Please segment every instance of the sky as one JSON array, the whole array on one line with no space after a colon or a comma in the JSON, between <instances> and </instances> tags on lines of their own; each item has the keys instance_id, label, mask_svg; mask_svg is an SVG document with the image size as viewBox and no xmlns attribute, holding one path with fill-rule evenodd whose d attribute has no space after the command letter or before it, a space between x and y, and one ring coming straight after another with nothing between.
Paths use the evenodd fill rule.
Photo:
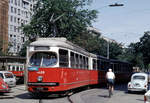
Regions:
<instances>
[{"instance_id":1,"label":"sky","mask_svg":"<svg viewBox=\"0 0 150 103\"><path fill-rule=\"evenodd\" d=\"M93 27L97 28L102 34L102 35L111 39L113 39L120 43L124 44L124 46L128 46L131 43L135 43L139 41L140 37L142 37L146 31L150 30L150 0L93 0L92 4L88 7L91 9L95 9L98 10L98 17L95 22L91 23L93 24ZM124 6L120 7L110 7L107 5L113 4L115 3L122 4L124 4Z\"/></svg>"}]
</instances>

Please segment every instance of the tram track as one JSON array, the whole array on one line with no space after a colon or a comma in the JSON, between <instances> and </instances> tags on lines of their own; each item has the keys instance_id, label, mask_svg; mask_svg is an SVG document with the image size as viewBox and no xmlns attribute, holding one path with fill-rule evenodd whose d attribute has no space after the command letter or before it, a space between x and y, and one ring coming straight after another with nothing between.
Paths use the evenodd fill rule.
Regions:
<instances>
[{"instance_id":1,"label":"tram track","mask_svg":"<svg viewBox=\"0 0 150 103\"><path fill-rule=\"evenodd\" d=\"M75 103L71 100L70 96L67 96L67 98L70 103Z\"/></svg>"},{"instance_id":2,"label":"tram track","mask_svg":"<svg viewBox=\"0 0 150 103\"><path fill-rule=\"evenodd\" d=\"M62 101L64 101L64 103L74 103L71 98L71 95L67 96L65 98L60 98L60 99L56 98L56 99L48 99L46 100L46 99L40 99L38 100L38 103L51 103L51 102L53 103L56 102L59 103L59 102L62 103ZM58 100L57 99L58 99ZM61 100L62 99L62 100ZM64 100L65 100L65 101Z\"/></svg>"}]
</instances>

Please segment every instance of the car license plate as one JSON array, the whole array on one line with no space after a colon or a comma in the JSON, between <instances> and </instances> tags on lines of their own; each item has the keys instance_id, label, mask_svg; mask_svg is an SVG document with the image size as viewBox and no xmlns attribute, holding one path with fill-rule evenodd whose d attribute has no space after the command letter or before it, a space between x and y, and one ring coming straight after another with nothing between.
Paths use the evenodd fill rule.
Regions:
<instances>
[{"instance_id":1,"label":"car license plate","mask_svg":"<svg viewBox=\"0 0 150 103\"><path fill-rule=\"evenodd\" d=\"M43 91L45 89L41 87L38 87L37 90L39 91Z\"/></svg>"}]
</instances>

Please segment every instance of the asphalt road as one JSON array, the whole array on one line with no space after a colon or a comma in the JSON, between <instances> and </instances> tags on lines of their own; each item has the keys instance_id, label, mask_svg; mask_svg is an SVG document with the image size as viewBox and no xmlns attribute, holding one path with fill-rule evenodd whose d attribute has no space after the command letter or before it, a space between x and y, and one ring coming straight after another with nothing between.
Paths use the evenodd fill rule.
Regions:
<instances>
[{"instance_id":1,"label":"asphalt road","mask_svg":"<svg viewBox=\"0 0 150 103\"><path fill-rule=\"evenodd\" d=\"M127 89L126 85L120 85L116 86L116 87L112 97L110 99L108 96L108 90L105 88L98 89L94 89L86 91L88 93L83 93L82 91L82 95L80 94L82 96L80 96L83 102L84 100L84 103L144 103L144 93L137 92L131 93L127 93Z\"/></svg>"},{"instance_id":2,"label":"asphalt road","mask_svg":"<svg viewBox=\"0 0 150 103\"><path fill-rule=\"evenodd\" d=\"M144 93L140 93L136 92L134 93L130 93L130 94L126 92L127 88L126 89L127 85L126 84L124 85L119 85L115 86L115 90L112 97L110 99L108 96L108 92L107 88L95 88L78 92L74 94L69 98L71 101L68 100L68 97L64 97L52 96L51 98L51 96L45 99L33 99L31 95L26 91L25 92L25 87L24 85L20 85L12 89L11 93L4 94L3 97L1 94L0 97L0 103L144 103Z\"/></svg>"}]
</instances>

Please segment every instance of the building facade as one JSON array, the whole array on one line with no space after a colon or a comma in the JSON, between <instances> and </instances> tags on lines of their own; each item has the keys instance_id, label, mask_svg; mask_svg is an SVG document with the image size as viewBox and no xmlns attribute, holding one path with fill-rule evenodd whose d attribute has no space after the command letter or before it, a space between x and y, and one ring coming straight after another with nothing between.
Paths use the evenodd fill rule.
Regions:
<instances>
[{"instance_id":1,"label":"building facade","mask_svg":"<svg viewBox=\"0 0 150 103\"><path fill-rule=\"evenodd\" d=\"M10 44L9 47L9 52L13 54L14 55L15 55L21 50L22 46L25 42L27 38L25 36L21 29L21 28L24 24L28 24L30 22L33 11L33 0L9 0L9 13L8 11L9 16L8 25L9 23L8 30L8 38L9 38L8 40Z\"/></svg>"},{"instance_id":2,"label":"building facade","mask_svg":"<svg viewBox=\"0 0 150 103\"><path fill-rule=\"evenodd\" d=\"M8 0L0 0L0 48L5 54L7 52L8 46Z\"/></svg>"}]
</instances>

